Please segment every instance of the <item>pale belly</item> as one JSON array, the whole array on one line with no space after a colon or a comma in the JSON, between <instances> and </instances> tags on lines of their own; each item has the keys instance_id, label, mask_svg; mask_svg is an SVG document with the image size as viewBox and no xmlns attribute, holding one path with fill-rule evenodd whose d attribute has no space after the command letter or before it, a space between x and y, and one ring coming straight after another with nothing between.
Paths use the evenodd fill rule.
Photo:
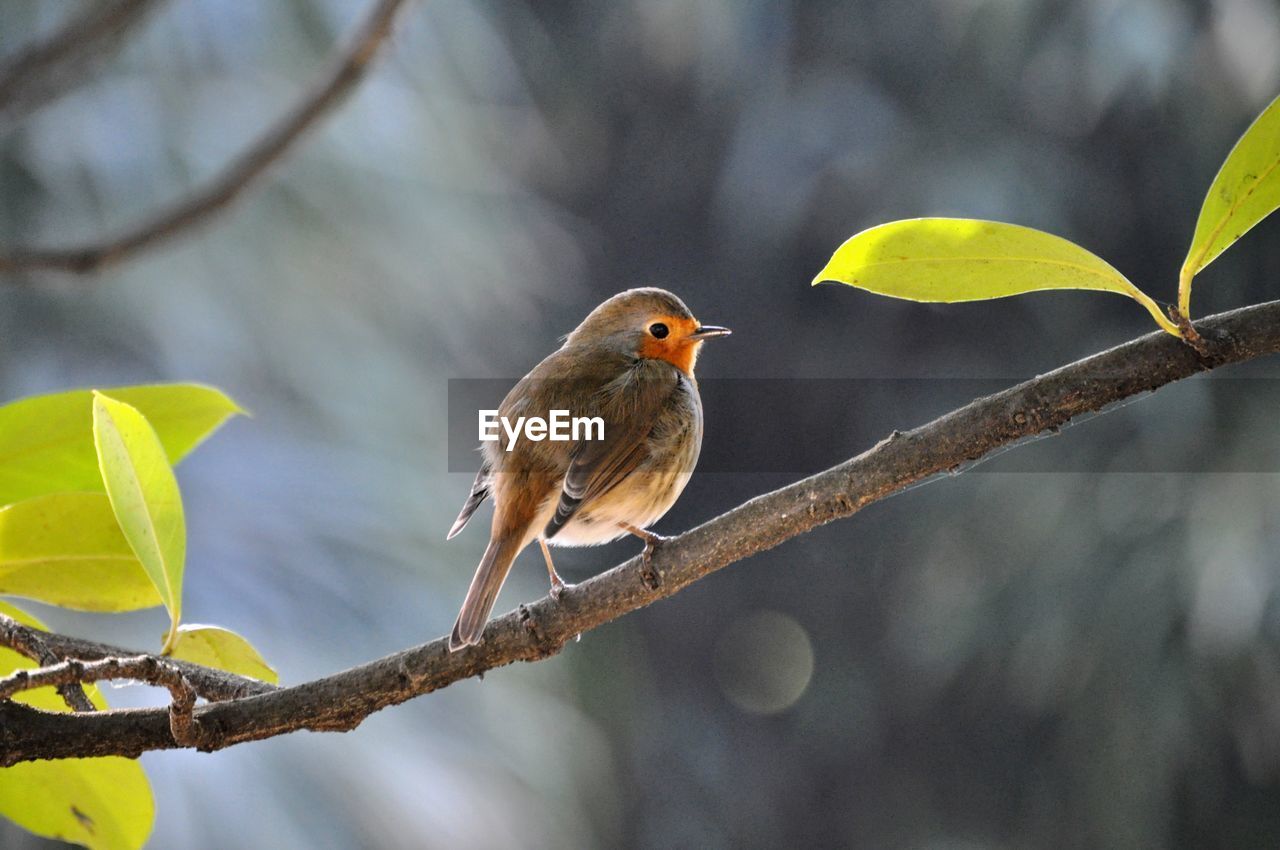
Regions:
<instances>
[{"instance_id":1,"label":"pale belly","mask_svg":"<svg viewBox=\"0 0 1280 850\"><path fill-rule=\"evenodd\" d=\"M643 529L654 523L666 513L679 497L691 477L691 472L679 464L678 471L662 472L636 472L608 493L580 508L567 525L548 541L549 545L568 546L588 546L604 544L629 534L618 524L626 523ZM558 498L549 500L535 526L539 536L555 511Z\"/></svg>"},{"instance_id":2,"label":"pale belly","mask_svg":"<svg viewBox=\"0 0 1280 850\"><path fill-rule=\"evenodd\" d=\"M607 543L628 535L622 523L645 529L663 516L673 505L687 485L700 453L702 434L701 410L695 383L682 377L647 438L648 457L630 474L609 491L581 505L569 520L546 542L551 546L589 546ZM527 533L526 544L543 537L546 527L556 512L563 484L561 479L541 506Z\"/></svg>"}]
</instances>

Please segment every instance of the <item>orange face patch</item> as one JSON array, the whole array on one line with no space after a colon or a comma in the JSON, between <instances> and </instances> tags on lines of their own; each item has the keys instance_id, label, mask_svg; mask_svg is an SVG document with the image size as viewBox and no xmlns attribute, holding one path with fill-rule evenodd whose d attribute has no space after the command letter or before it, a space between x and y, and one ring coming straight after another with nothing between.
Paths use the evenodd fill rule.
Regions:
<instances>
[{"instance_id":1,"label":"orange face patch","mask_svg":"<svg viewBox=\"0 0 1280 850\"><path fill-rule=\"evenodd\" d=\"M649 322L646 328L657 321L667 325L670 334L659 340L646 330L640 349L640 357L666 360L688 375L692 374L701 340L689 338L691 334L698 329L699 323L694 319L672 316L657 316Z\"/></svg>"}]
</instances>

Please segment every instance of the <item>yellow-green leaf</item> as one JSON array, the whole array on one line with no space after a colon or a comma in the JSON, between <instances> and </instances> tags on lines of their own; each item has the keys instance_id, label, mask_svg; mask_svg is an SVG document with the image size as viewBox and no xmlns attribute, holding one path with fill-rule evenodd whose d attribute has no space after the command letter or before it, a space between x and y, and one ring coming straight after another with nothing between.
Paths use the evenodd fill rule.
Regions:
<instances>
[{"instance_id":1,"label":"yellow-green leaf","mask_svg":"<svg viewBox=\"0 0 1280 850\"><path fill-rule=\"evenodd\" d=\"M134 760L113 756L70 760L25 762L0 770L0 814L33 833L99 850L136 850L146 843L154 822L154 804L148 780L140 765Z\"/></svg>"},{"instance_id":2,"label":"yellow-green leaf","mask_svg":"<svg viewBox=\"0 0 1280 850\"><path fill-rule=\"evenodd\" d=\"M27 762L0 769L0 814L37 835L75 843L97 850L136 850L144 845L153 827L154 803L146 774L136 761L118 757L95 758ZM47 711L68 711L65 704L52 687L22 692L14 699ZM16 669L36 667L32 661L6 648L0 648L0 676L7 676ZM0 612L41 630L44 625L26 612L0 600ZM90 685L84 689L99 711L107 707L97 688Z\"/></svg>"},{"instance_id":3,"label":"yellow-green leaf","mask_svg":"<svg viewBox=\"0 0 1280 850\"><path fill-rule=\"evenodd\" d=\"M250 677L274 684L279 684L278 674L246 639L237 633L217 626L191 624L180 626L172 657Z\"/></svg>"},{"instance_id":4,"label":"yellow-green leaf","mask_svg":"<svg viewBox=\"0 0 1280 850\"><path fill-rule=\"evenodd\" d=\"M1161 327L1178 336L1178 331L1153 301L1104 260L1068 240L1023 226L980 220L937 218L924 218L891 222L861 232L843 243L813 282L836 281L887 296L923 302L958 302L991 299L1044 290L1081 289L1111 292L1129 296L1148 309Z\"/></svg>"},{"instance_id":5,"label":"yellow-green leaf","mask_svg":"<svg viewBox=\"0 0 1280 850\"><path fill-rule=\"evenodd\" d=\"M78 390L20 400L0 407L0 505L48 493L103 489L91 432L91 390ZM146 416L162 439L169 461L174 465L232 415L244 412L235 402L216 389L191 383L127 387L105 390L106 394L136 407Z\"/></svg>"},{"instance_id":6,"label":"yellow-green leaf","mask_svg":"<svg viewBox=\"0 0 1280 850\"><path fill-rule=\"evenodd\" d=\"M112 612L135 610L163 604L159 594L122 533L105 493L62 493L32 498L0 509L0 594L20 596L78 610Z\"/></svg>"},{"instance_id":7,"label":"yellow-green leaf","mask_svg":"<svg viewBox=\"0 0 1280 850\"><path fill-rule=\"evenodd\" d=\"M157 589L170 614L171 626L164 644L165 653L172 649L181 615L182 586L186 551L185 521L179 487L162 444L149 422L137 409L125 403L95 392L93 398L93 434L102 477L113 512L128 543Z\"/></svg>"},{"instance_id":8,"label":"yellow-green leaf","mask_svg":"<svg viewBox=\"0 0 1280 850\"><path fill-rule=\"evenodd\" d=\"M1188 313L1191 279L1244 234L1280 206L1280 96L1261 113L1232 149L1210 187L1202 206L1191 245L1181 272L1179 303L1184 314Z\"/></svg>"}]
</instances>

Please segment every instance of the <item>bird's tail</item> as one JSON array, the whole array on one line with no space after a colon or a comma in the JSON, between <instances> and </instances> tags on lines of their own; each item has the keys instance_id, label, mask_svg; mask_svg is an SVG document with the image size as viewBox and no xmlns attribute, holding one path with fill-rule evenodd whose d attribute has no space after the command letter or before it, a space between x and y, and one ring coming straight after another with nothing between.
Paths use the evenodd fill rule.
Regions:
<instances>
[{"instance_id":1,"label":"bird's tail","mask_svg":"<svg viewBox=\"0 0 1280 850\"><path fill-rule=\"evenodd\" d=\"M449 642L450 651L456 651L465 646L478 644L499 592L510 570L513 561L523 547L524 541L515 536L492 538L474 576L451 634Z\"/></svg>"},{"instance_id":2,"label":"bird's tail","mask_svg":"<svg viewBox=\"0 0 1280 850\"><path fill-rule=\"evenodd\" d=\"M489 495L491 486L490 478L491 474L489 466L485 463L478 472L469 495L453 525L447 535L446 540L450 540L462 531L480 505Z\"/></svg>"}]
</instances>

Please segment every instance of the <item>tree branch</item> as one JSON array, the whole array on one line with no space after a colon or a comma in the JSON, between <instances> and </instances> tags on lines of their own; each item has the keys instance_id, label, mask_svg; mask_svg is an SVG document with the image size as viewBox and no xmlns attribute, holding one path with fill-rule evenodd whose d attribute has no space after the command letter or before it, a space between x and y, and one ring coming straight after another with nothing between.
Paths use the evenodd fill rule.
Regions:
<instances>
[{"instance_id":1,"label":"tree branch","mask_svg":"<svg viewBox=\"0 0 1280 850\"><path fill-rule=\"evenodd\" d=\"M52 651L46 639L48 634L39 630L30 628L5 615L0 614L0 645L5 646L41 665L52 665L60 660L58 655ZM57 683L56 689L67 705L73 711L94 712L95 708L78 682Z\"/></svg>"},{"instance_id":2,"label":"tree branch","mask_svg":"<svg viewBox=\"0 0 1280 850\"><path fill-rule=\"evenodd\" d=\"M32 270L56 270L85 275L109 267L201 223L230 204L275 162L284 156L316 122L343 101L365 74L376 54L390 34L395 17L406 0L378 0L330 71L283 119L232 162L204 188L115 237L85 245L66 248L36 249L22 248L0 253L0 275Z\"/></svg>"},{"instance_id":3,"label":"tree branch","mask_svg":"<svg viewBox=\"0 0 1280 850\"><path fill-rule=\"evenodd\" d=\"M912 431L895 433L863 454L827 470L751 500L659 546L651 562L660 580L656 589L645 584L640 556L565 591L557 602L547 597L489 623L481 645L450 654L445 637L309 683L197 708L201 750L213 750L303 729L330 731L352 730L370 713L515 661L535 661L556 654L575 636L674 593L721 568L860 509L937 474L957 470L1003 446L1064 425L1073 418L1208 370L1280 351L1280 300L1211 317L1196 324L1208 353L1200 353L1166 333L1158 331L966 405ZM177 747L165 710L139 709L79 714L43 712L12 702L0 703L0 766L31 759L112 755L136 756L145 751Z\"/></svg>"},{"instance_id":4,"label":"tree branch","mask_svg":"<svg viewBox=\"0 0 1280 850\"><path fill-rule=\"evenodd\" d=\"M141 655L135 651L36 629L0 613L0 646L7 646L45 666L71 659L88 662L106 659ZM186 677L197 695L209 701L227 700L275 690L275 685L174 658L165 658L166 663L174 667ZM93 706L85 699L85 707L76 710L93 711Z\"/></svg>"},{"instance_id":5,"label":"tree branch","mask_svg":"<svg viewBox=\"0 0 1280 850\"><path fill-rule=\"evenodd\" d=\"M171 695L171 704L168 710L170 733L175 741L183 746L199 746L198 725L193 716L196 694L191 684L177 667L167 660L148 655L140 655L127 658L110 658L88 662L69 660L36 669L19 669L7 677L0 678L0 701L9 699L21 692L41 687L76 685L110 679L132 679L167 688Z\"/></svg>"},{"instance_id":6,"label":"tree branch","mask_svg":"<svg viewBox=\"0 0 1280 850\"><path fill-rule=\"evenodd\" d=\"M0 122L11 124L77 86L96 68L109 59L122 47L132 29L162 4L164 0L111 0L87 4L83 12L71 19L59 30L46 39L28 47L0 65Z\"/></svg>"}]
</instances>

